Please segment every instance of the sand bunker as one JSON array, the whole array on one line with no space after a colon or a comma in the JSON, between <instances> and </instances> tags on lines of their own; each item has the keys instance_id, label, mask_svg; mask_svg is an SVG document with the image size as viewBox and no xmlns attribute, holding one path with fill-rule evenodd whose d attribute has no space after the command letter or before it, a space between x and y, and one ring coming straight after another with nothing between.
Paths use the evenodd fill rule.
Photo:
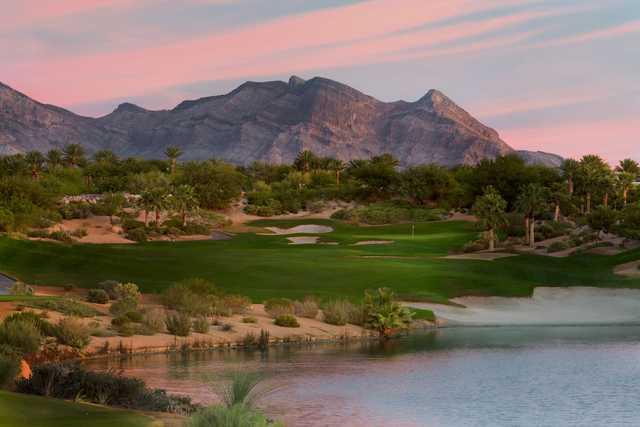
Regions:
<instances>
[{"instance_id":1,"label":"sand bunker","mask_svg":"<svg viewBox=\"0 0 640 427\"><path fill-rule=\"evenodd\" d=\"M474 326L541 325L623 324L640 324L640 290L632 289L613 289L586 287L558 288L540 287L535 289L532 298L480 297L465 297L453 299L454 302L462 305L466 308L445 305L424 303L406 303L408 306L431 309L443 324L449 326L461 325Z\"/></svg>"},{"instance_id":2,"label":"sand bunker","mask_svg":"<svg viewBox=\"0 0 640 427\"><path fill-rule=\"evenodd\" d=\"M278 235L301 234L313 233L314 234L321 234L333 232L334 230L332 227L320 225L309 224L307 225L301 225L286 229L281 228L277 227L266 227L265 229L270 231L274 234Z\"/></svg>"},{"instance_id":3,"label":"sand bunker","mask_svg":"<svg viewBox=\"0 0 640 427\"><path fill-rule=\"evenodd\" d=\"M286 239L290 241L289 245L301 245L316 244L319 238L319 236L301 236L297 237L289 237Z\"/></svg>"},{"instance_id":4,"label":"sand bunker","mask_svg":"<svg viewBox=\"0 0 640 427\"><path fill-rule=\"evenodd\" d=\"M365 241L360 241L353 244L353 246L372 245L381 245L390 244L394 243L394 241L382 240L369 240Z\"/></svg>"},{"instance_id":5,"label":"sand bunker","mask_svg":"<svg viewBox=\"0 0 640 427\"><path fill-rule=\"evenodd\" d=\"M460 254L443 257L444 259L467 260L477 260L492 261L498 259L510 257L517 256L517 254L497 252L475 252L477 253Z\"/></svg>"},{"instance_id":6,"label":"sand bunker","mask_svg":"<svg viewBox=\"0 0 640 427\"><path fill-rule=\"evenodd\" d=\"M614 273L618 275L629 277L640 277L640 259L639 261L635 261L619 265L614 268Z\"/></svg>"}]
</instances>

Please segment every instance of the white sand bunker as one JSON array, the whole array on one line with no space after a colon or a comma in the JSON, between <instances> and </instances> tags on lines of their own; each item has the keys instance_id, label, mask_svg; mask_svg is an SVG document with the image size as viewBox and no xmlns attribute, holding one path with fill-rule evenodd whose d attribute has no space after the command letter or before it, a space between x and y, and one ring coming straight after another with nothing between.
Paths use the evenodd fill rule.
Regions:
<instances>
[{"instance_id":1,"label":"white sand bunker","mask_svg":"<svg viewBox=\"0 0 640 427\"><path fill-rule=\"evenodd\" d=\"M307 225L301 225L286 229L281 228L277 227L266 227L266 229L277 235L300 234L304 234L308 233L319 234L329 233L334 231L332 227L320 225L309 224Z\"/></svg>"},{"instance_id":2,"label":"white sand bunker","mask_svg":"<svg viewBox=\"0 0 640 427\"><path fill-rule=\"evenodd\" d=\"M640 277L640 260L631 262L619 265L614 268L614 273L618 275L629 277Z\"/></svg>"},{"instance_id":3,"label":"white sand bunker","mask_svg":"<svg viewBox=\"0 0 640 427\"><path fill-rule=\"evenodd\" d=\"M301 236L297 237L289 237L286 239L290 241L289 245L301 245L316 244L319 238L319 236Z\"/></svg>"},{"instance_id":4,"label":"white sand bunker","mask_svg":"<svg viewBox=\"0 0 640 427\"><path fill-rule=\"evenodd\" d=\"M561 288L540 287L535 289L532 298L480 297L469 297L455 298L454 302L464 305L465 308L438 304L418 303L406 303L408 306L431 309L443 324L449 326L460 325L475 326L540 325L624 324L640 324L640 290L630 289L611 289L587 287Z\"/></svg>"},{"instance_id":5,"label":"white sand bunker","mask_svg":"<svg viewBox=\"0 0 640 427\"><path fill-rule=\"evenodd\" d=\"M444 257L444 259L467 260L477 260L492 261L498 259L510 257L517 256L517 254L497 252L478 252L472 253L451 255Z\"/></svg>"},{"instance_id":6,"label":"white sand bunker","mask_svg":"<svg viewBox=\"0 0 640 427\"><path fill-rule=\"evenodd\" d=\"M353 246L372 245L380 245L393 244L394 242L395 241L383 240L369 240L365 241L360 241L353 244Z\"/></svg>"}]
</instances>

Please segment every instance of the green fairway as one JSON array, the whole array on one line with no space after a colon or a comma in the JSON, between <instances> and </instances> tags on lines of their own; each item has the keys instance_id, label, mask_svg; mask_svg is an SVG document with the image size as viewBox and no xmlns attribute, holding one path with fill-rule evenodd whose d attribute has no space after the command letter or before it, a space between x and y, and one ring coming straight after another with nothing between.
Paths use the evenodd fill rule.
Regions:
<instances>
[{"instance_id":1,"label":"green fairway","mask_svg":"<svg viewBox=\"0 0 640 427\"><path fill-rule=\"evenodd\" d=\"M34 427L109 427L113 426L124 427L144 427L151 426L153 422L152 418L126 411L101 407L93 405L71 403L61 400L17 394L0 391L0 426L13 427L25 426Z\"/></svg>"},{"instance_id":2,"label":"green fairway","mask_svg":"<svg viewBox=\"0 0 640 427\"><path fill-rule=\"evenodd\" d=\"M60 285L73 284L84 287L95 287L98 282L109 279L136 282L144 292L159 292L175 281L191 277L210 278L227 291L248 295L257 300L276 296L301 297L311 294L324 298L343 296L357 298L368 288L387 286L402 294L425 300L442 301L459 295L486 295L525 296L530 294L535 286L579 286L640 287L640 280L613 276L612 269L614 265L640 258L640 249L616 256L582 255L565 258L556 258L526 255L490 261L452 260L442 258L450 248L459 247L476 236L472 223L462 222L437 222L416 224L413 238L410 224L375 227L357 227L328 220L263 221L252 224L259 226L290 226L304 224L326 224L335 228L334 232L320 235L322 241L340 242L340 246L326 245L288 246L286 236L263 236L250 233L238 234L232 241L160 242L135 245L64 245L52 243L0 239L0 271L34 284ZM365 240L394 240L390 245L352 246L355 242Z\"/></svg>"}]
</instances>

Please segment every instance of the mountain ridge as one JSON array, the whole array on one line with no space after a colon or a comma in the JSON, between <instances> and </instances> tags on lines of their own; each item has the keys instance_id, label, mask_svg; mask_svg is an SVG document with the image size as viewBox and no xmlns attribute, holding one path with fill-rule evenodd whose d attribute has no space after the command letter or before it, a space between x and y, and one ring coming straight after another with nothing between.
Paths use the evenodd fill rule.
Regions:
<instances>
[{"instance_id":1,"label":"mountain ridge","mask_svg":"<svg viewBox=\"0 0 640 427\"><path fill-rule=\"evenodd\" d=\"M403 166L425 163L437 163L447 166L476 163L484 159L512 153L518 154L530 163L556 163L560 157L546 153L516 151L501 139L497 131L483 124L439 90L432 89L415 102L401 101L383 102L342 83L321 77L306 80L293 75L288 81L246 82L226 94L182 101L171 110L149 110L128 102L123 103L107 115L95 118L81 116L59 107L38 102L0 82L0 155L32 150L45 151L73 143L81 144L91 153L101 149L109 149L122 156L162 158L166 146L178 146L184 151L184 160L196 160L214 157L237 164L247 164L257 160L273 163L290 163L302 150L309 150L319 155L335 157L345 161L387 153L395 155Z\"/></svg>"}]
</instances>

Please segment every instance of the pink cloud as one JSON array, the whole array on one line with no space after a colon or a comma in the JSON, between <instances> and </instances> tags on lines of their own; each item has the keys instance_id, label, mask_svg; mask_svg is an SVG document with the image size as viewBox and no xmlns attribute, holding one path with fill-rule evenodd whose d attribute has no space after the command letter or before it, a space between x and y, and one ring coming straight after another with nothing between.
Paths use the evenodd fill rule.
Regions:
<instances>
[{"instance_id":1,"label":"pink cloud","mask_svg":"<svg viewBox=\"0 0 640 427\"><path fill-rule=\"evenodd\" d=\"M401 7L396 0L373 0L362 3L287 17L257 25L195 39L148 48L72 58L44 58L40 60L10 65L4 72L11 78L10 82L26 92L42 99L66 105L127 96L134 96L171 86L197 81L247 77L345 65L366 61L378 61L381 53L428 43L440 42L497 28L512 22L522 22L527 16L504 18L489 22L469 23L453 28L419 32L413 35L384 36L409 28L505 4L504 0L490 0L479 2L468 0L437 1L426 3L422 0L403 0ZM525 0L508 0L508 4L516 4ZM371 40L368 42L348 44L355 40ZM335 48L322 47L328 45L339 45Z\"/></svg>"},{"instance_id":2,"label":"pink cloud","mask_svg":"<svg viewBox=\"0 0 640 427\"><path fill-rule=\"evenodd\" d=\"M576 122L558 125L541 125L537 127L509 129L501 132L502 138L511 145L520 149L536 150L543 146L546 151L554 152L567 157L578 158L587 153L598 154L613 164L624 158L630 157L640 161L640 146L637 142L637 136L640 132L640 122L634 117L619 118L597 121Z\"/></svg>"},{"instance_id":3,"label":"pink cloud","mask_svg":"<svg viewBox=\"0 0 640 427\"><path fill-rule=\"evenodd\" d=\"M518 98L502 99L496 99L482 100L490 102L489 104L478 104L470 106L470 110L476 112L479 117L490 117L553 108L563 107L578 104L592 102L612 94L608 92L595 92L585 93L583 89L573 91L558 91L551 93L547 92L543 93L537 92L533 94L527 93L522 93L518 94Z\"/></svg>"},{"instance_id":4,"label":"pink cloud","mask_svg":"<svg viewBox=\"0 0 640 427\"><path fill-rule=\"evenodd\" d=\"M605 39L623 36L635 33L640 33L640 21L632 21L616 26L600 30L595 30L591 32L576 35L558 39L531 44L529 47L544 47L562 46L570 44L576 44L596 40Z\"/></svg>"}]
</instances>

